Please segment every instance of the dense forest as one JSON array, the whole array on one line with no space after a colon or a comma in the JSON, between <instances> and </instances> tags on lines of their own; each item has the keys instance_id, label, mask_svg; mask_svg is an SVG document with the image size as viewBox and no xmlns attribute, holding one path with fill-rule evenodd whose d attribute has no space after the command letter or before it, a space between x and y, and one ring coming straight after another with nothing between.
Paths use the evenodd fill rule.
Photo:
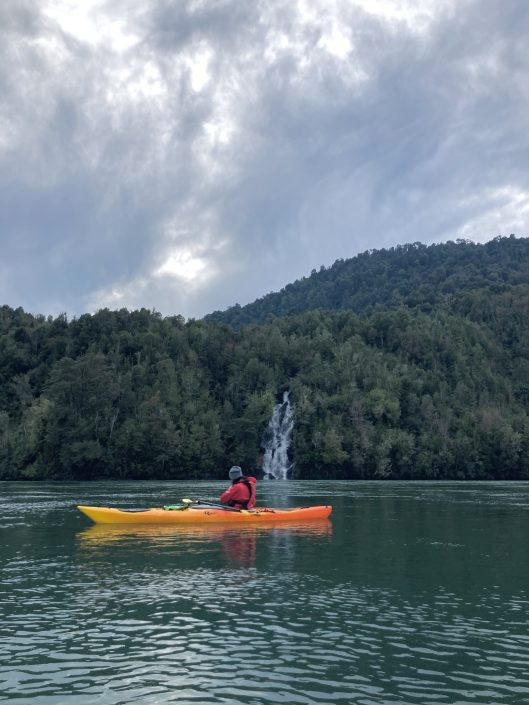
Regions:
<instances>
[{"instance_id":1,"label":"dense forest","mask_svg":"<svg viewBox=\"0 0 529 705\"><path fill-rule=\"evenodd\" d=\"M529 240L510 237L479 245L460 241L434 246L412 245L368 253L342 261L257 302L197 321L148 311L104 310L68 321L65 315L47 318L4 306L0 310L0 479L183 478L222 478L232 463L255 469L261 440L279 394L289 388L296 412L292 448L295 478L529 479Z\"/></svg>"}]
</instances>

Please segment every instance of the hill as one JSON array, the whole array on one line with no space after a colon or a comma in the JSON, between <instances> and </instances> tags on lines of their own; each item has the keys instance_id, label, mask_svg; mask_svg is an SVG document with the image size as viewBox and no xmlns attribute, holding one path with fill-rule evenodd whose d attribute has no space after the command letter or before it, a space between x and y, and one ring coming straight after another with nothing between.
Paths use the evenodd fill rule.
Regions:
<instances>
[{"instance_id":1,"label":"hill","mask_svg":"<svg viewBox=\"0 0 529 705\"><path fill-rule=\"evenodd\" d=\"M450 310L453 299L464 293L481 289L495 293L517 284L529 284L529 238L510 238L499 237L485 244L477 244L463 240L427 246L420 243L408 244L385 250L371 250L347 260L337 260L331 267L313 271L309 277L291 283L279 292L269 294L245 306L236 305L222 312L218 311L208 315L205 319L229 324L236 327L252 323L263 323L271 316L278 317L313 309L349 310L359 314L368 313L378 308L393 309L401 307L417 308L427 313L440 308Z\"/></svg>"},{"instance_id":2,"label":"hill","mask_svg":"<svg viewBox=\"0 0 529 705\"><path fill-rule=\"evenodd\" d=\"M296 412L292 449L296 478L529 479L529 241L506 237L481 246L457 243L427 247L417 245L370 253L330 268L292 285L290 305L303 306L320 301L320 308L278 317L281 306L289 307L283 291L268 299L258 313L268 321L241 326L213 320L189 321L148 311L104 310L72 320L31 315L18 308L0 307L0 479L85 479L98 478L179 479L223 477L231 463L252 469L278 393L289 388ZM323 310L322 298L340 303L339 310Z\"/></svg>"}]
</instances>

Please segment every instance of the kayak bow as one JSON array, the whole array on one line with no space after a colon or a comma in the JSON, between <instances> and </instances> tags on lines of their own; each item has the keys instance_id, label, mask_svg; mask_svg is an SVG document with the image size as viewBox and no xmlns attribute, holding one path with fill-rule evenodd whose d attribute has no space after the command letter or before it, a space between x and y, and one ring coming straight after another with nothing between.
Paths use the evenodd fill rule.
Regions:
<instances>
[{"instance_id":1,"label":"kayak bow","mask_svg":"<svg viewBox=\"0 0 529 705\"><path fill-rule=\"evenodd\" d=\"M96 507L79 505L78 509L84 514L98 524L191 524L200 523L204 524L221 522L238 524L239 523L301 521L316 519L325 519L331 514L332 506L328 505L285 509L263 508L255 508L251 510L236 511L211 507L197 507L189 506L176 511L162 508L153 508L139 511L123 510L107 507Z\"/></svg>"}]
</instances>

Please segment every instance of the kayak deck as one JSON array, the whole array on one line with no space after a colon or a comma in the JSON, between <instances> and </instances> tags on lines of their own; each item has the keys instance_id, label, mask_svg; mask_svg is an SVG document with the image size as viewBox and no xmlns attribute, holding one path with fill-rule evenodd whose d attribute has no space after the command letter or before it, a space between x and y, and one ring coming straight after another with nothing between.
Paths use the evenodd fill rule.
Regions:
<instances>
[{"instance_id":1,"label":"kayak deck","mask_svg":"<svg viewBox=\"0 0 529 705\"><path fill-rule=\"evenodd\" d=\"M170 524L221 523L240 524L270 522L301 521L316 519L325 519L331 514L332 506L328 505L287 509L261 508L255 508L249 511L235 511L226 509L202 507L188 507L178 510L168 510L161 508L152 508L140 511L130 511L107 507L96 507L79 505L78 509L84 514L95 522L101 524Z\"/></svg>"}]
</instances>

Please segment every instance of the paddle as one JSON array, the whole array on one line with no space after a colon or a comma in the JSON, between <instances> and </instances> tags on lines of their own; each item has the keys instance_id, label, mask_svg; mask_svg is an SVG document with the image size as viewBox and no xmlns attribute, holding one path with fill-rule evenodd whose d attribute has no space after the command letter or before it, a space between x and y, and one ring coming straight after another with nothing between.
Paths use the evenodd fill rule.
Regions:
<instances>
[{"instance_id":1,"label":"paddle","mask_svg":"<svg viewBox=\"0 0 529 705\"><path fill-rule=\"evenodd\" d=\"M212 502L207 500L197 499L191 499L185 498L181 501L187 505L200 504L210 506L210 507L222 509L228 511L233 511L241 513L248 513L248 510L240 509L234 507L230 507L216 502Z\"/></svg>"}]
</instances>

